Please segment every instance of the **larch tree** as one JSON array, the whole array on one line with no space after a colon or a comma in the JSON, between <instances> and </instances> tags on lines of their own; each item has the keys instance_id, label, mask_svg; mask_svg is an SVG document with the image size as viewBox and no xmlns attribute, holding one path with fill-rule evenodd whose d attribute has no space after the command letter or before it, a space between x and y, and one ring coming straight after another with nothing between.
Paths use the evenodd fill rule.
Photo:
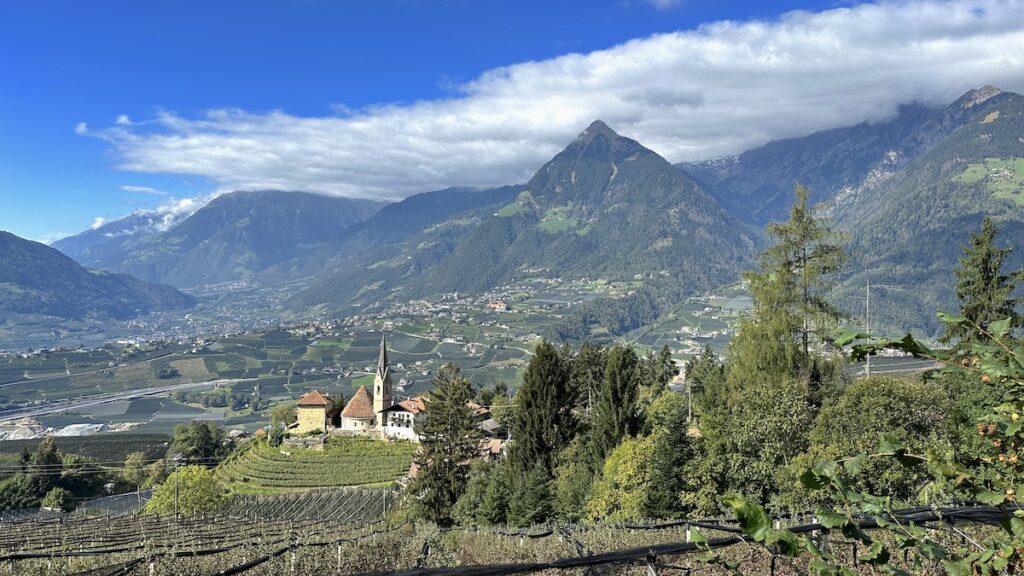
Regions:
<instances>
[{"instance_id":1,"label":"larch tree","mask_svg":"<svg viewBox=\"0 0 1024 576\"><path fill-rule=\"evenodd\" d=\"M795 188L796 201L790 209L790 219L786 222L769 224L765 231L774 241L762 256L763 273L781 275L777 280L778 295L784 299L783 303L798 320L797 332L803 356L809 355L812 336L823 338L831 333L842 314L827 300L827 295L846 259L842 246L843 235L831 229L827 219L814 207L808 206L808 189L798 184Z\"/></svg>"}]
</instances>

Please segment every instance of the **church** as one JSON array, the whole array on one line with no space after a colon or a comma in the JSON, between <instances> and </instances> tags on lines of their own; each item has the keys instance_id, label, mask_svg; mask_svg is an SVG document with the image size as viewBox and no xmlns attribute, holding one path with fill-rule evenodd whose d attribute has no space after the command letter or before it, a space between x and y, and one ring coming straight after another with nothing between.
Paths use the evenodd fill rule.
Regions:
<instances>
[{"instance_id":1,"label":"church","mask_svg":"<svg viewBox=\"0 0 1024 576\"><path fill-rule=\"evenodd\" d=\"M340 415L340 419L334 418L331 398L316 390L309 392L297 402L298 423L291 431L297 434L303 434L318 430L334 433L353 434L418 441L417 426L425 420L427 407L425 398L417 397L395 402L393 398L393 382L388 359L386 337L382 334L374 380L372 397L365 387L360 387L345 406ZM331 426L332 419L338 426Z\"/></svg>"}]
</instances>

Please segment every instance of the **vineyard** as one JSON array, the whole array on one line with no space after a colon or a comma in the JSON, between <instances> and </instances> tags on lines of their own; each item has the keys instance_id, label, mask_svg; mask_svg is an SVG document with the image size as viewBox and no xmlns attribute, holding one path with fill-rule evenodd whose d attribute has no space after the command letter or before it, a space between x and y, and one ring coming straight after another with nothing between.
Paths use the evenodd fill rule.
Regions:
<instances>
[{"instance_id":1,"label":"vineyard","mask_svg":"<svg viewBox=\"0 0 1024 576\"><path fill-rule=\"evenodd\" d=\"M744 536L740 528L728 521L677 521L646 525L539 526L519 531L495 528L442 530L432 525L380 521L362 524L342 518L314 520L265 520L258 522L236 517L187 518L127 516L57 521L28 521L3 523L0 538L0 573L33 575L66 574L149 575L276 574L341 574L407 571L426 575L560 573L568 574L605 573L613 566L618 574L727 574L724 562L741 561L745 573L793 575L808 573L808 558L786 558ZM984 536L985 526L1005 517L1005 512L987 506L943 510L915 509L898 513L898 521L930 526L934 538L956 545ZM858 573L875 574L875 568L863 564L870 551L806 517L792 517L778 520L796 534L808 534L840 563ZM893 566L924 574L936 573L937 563L910 556L894 559ZM861 524L866 530L878 525L866 517ZM697 556L718 558L710 565Z\"/></svg>"},{"instance_id":2,"label":"vineyard","mask_svg":"<svg viewBox=\"0 0 1024 576\"><path fill-rule=\"evenodd\" d=\"M290 492L272 496L250 495L236 495L220 514L239 518L290 520L321 520L328 519L346 524L365 524L384 518L387 510L395 506L396 493L389 489L343 488L332 488Z\"/></svg>"},{"instance_id":3,"label":"vineyard","mask_svg":"<svg viewBox=\"0 0 1024 576\"><path fill-rule=\"evenodd\" d=\"M253 441L247 448L237 451L218 467L218 476L238 494L270 494L291 490L325 487L355 486L391 483L408 472L415 449L415 444L400 442L387 442L361 437L335 437L328 440L322 451L287 446L271 447L266 440Z\"/></svg>"}]
</instances>

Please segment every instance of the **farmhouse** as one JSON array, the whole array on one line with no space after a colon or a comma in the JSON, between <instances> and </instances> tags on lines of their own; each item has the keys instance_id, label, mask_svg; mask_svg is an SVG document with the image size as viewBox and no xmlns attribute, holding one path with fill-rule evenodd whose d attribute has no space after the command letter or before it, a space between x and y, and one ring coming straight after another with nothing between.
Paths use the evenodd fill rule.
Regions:
<instances>
[{"instance_id":1,"label":"farmhouse","mask_svg":"<svg viewBox=\"0 0 1024 576\"><path fill-rule=\"evenodd\" d=\"M383 432L386 437L416 441L420 440L415 428L426 420L427 401L422 397L415 397L410 399L398 402L382 411L382 419L385 424Z\"/></svg>"},{"instance_id":2,"label":"farmhouse","mask_svg":"<svg viewBox=\"0 0 1024 576\"><path fill-rule=\"evenodd\" d=\"M316 390L312 390L297 401L297 420L293 430L296 434L303 434L315 431L325 432L330 429L331 420L335 413L331 398Z\"/></svg>"}]
</instances>

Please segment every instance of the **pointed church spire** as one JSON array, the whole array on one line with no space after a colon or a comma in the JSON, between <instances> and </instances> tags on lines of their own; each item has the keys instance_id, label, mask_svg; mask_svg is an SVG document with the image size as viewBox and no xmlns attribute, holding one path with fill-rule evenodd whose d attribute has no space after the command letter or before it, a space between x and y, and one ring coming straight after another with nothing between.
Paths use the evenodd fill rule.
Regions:
<instances>
[{"instance_id":1,"label":"pointed church spire","mask_svg":"<svg viewBox=\"0 0 1024 576\"><path fill-rule=\"evenodd\" d=\"M374 424L378 427L382 429L385 424L383 420L383 410L392 405L392 382L388 360L385 334L382 331L377 370L375 375L374 382L373 410L376 416Z\"/></svg>"},{"instance_id":2,"label":"pointed church spire","mask_svg":"<svg viewBox=\"0 0 1024 576\"><path fill-rule=\"evenodd\" d=\"M386 344L385 333L382 331L379 353L377 373L383 377L389 367Z\"/></svg>"}]
</instances>

